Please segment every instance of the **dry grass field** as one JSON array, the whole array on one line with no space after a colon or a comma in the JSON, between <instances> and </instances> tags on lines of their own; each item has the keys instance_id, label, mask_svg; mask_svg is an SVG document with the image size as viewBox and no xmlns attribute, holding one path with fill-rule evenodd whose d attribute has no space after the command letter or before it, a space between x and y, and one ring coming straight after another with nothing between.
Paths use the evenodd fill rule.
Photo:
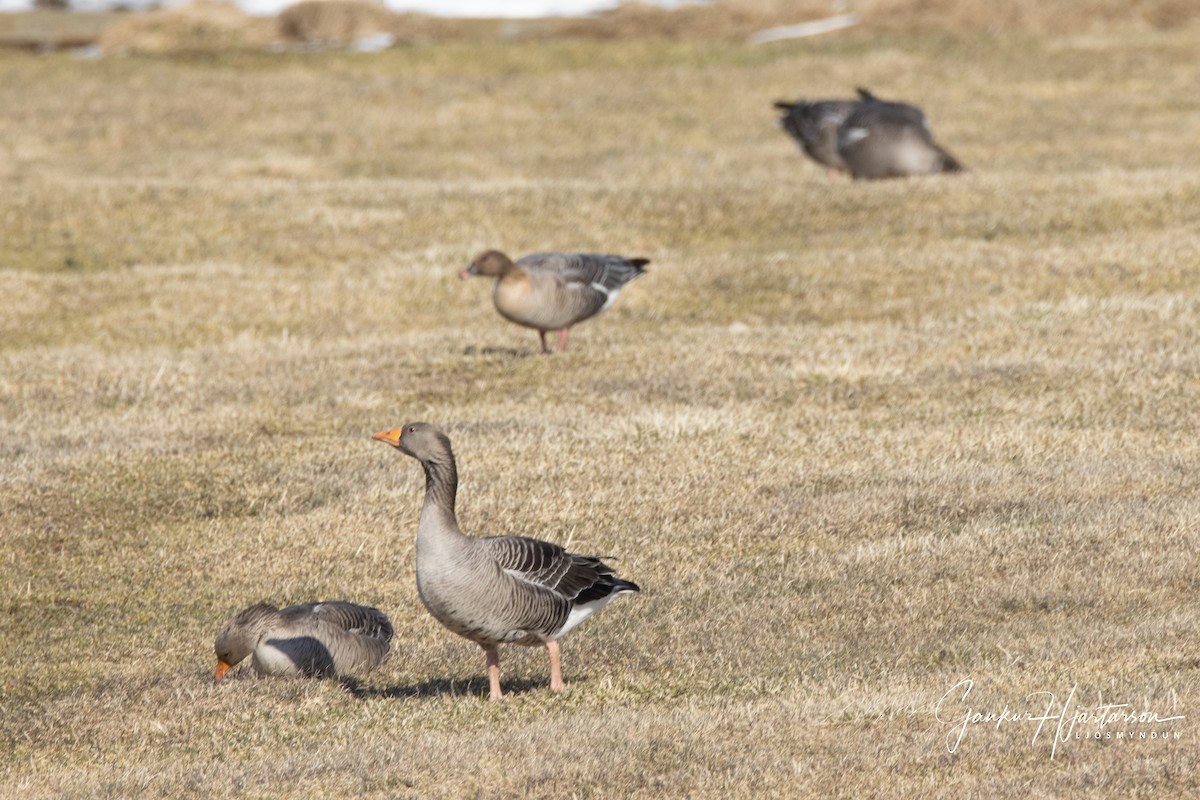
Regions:
<instances>
[{"instance_id":1,"label":"dry grass field","mask_svg":"<svg viewBox=\"0 0 1200 800\"><path fill-rule=\"evenodd\" d=\"M1181 796L1200 793L1200 562L1200 98L1195 77L1200 27L1044 33L861 31L761 47L710 37L416 43L377 55L219 52L99 60L0 52L0 797L746 797ZM489 703L481 650L438 627L415 595L413 543L424 484L417 464L368 436L412 419L448 430L461 463L460 519L467 532L531 534L611 557L642 587L563 640L566 694L551 695L542 651L503 650L507 703ZM244 667L214 686L212 640L221 623L246 604L338 598L374 604L390 613L398 634L390 660L358 683L258 680ZM923 104L941 141L973 169L963 176L871 183L831 180L774 126L773 99L848 94L856 84ZM576 328L564 356L539 357L536 335L499 318L485 283L455 276L484 247L610 251L653 259L611 311ZM967 708L1006 719L964 723Z\"/></svg>"}]
</instances>

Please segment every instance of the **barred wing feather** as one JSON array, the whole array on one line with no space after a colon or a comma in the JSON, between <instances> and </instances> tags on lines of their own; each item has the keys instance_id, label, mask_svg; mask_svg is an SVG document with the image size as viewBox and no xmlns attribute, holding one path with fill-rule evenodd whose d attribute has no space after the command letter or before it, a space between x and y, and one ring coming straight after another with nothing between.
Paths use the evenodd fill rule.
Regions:
<instances>
[{"instance_id":1,"label":"barred wing feather","mask_svg":"<svg viewBox=\"0 0 1200 800\"><path fill-rule=\"evenodd\" d=\"M342 601L331 601L290 606L280 613L289 621L310 616L320 624L339 631L388 642L392 639L394 631L389 619L384 613L375 608Z\"/></svg>"},{"instance_id":2,"label":"barred wing feather","mask_svg":"<svg viewBox=\"0 0 1200 800\"><path fill-rule=\"evenodd\" d=\"M486 546L501 569L517 579L553 591L577 606L621 591L637 591L637 584L617 578L613 570L596 557L573 554L552 543L519 536L497 536L479 540Z\"/></svg>"},{"instance_id":3,"label":"barred wing feather","mask_svg":"<svg viewBox=\"0 0 1200 800\"><path fill-rule=\"evenodd\" d=\"M516 263L523 268L555 272L564 282L590 286L597 285L607 292L617 289L644 273L644 265L650 262L646 259L637 258L631 259L613 255L577 253L535 253L519 259Z\"/></svg>"}]
</instances>

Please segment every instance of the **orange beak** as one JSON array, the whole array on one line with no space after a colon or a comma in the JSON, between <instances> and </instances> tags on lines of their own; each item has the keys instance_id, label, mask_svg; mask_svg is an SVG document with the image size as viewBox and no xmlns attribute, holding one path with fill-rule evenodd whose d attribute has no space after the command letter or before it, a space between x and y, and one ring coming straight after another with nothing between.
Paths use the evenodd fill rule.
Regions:
<instances>
[{"instance_id":1,"label":"orange beak","mask_svg":"<svg viewBox=\"0 0 1200 800\"><path fill-rule=\"evenodd\" d=\"M219 682L232 667L233 666L218 658L215 676L215 681Z\"/></svg>"},{"instance_id":2,"label":"orange beak","mask_svg":"<svg viewBox=\"0 0 1200 800\"><path fill-rule=\"evenodd\" d=\"M398 447L402 430L400 427L392 430L383 431L373 434L371 439L382 441L395 447Z\"/></svg>"}]
</instances>

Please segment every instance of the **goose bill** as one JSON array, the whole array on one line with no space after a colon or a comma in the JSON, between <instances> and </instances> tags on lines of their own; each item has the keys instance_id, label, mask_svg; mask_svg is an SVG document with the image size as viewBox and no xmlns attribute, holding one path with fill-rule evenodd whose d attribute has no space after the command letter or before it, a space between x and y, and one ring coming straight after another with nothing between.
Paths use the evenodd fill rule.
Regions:
<instances>
[{"instance_id":1,"label":"goose bill","mask_svg":"<svg viewBox=\"0 0 1200 800\"><path fill-rule=\"evenodd\" d=\"M394 446L398 446L402 429L398 428L379 432L372 435L371 439L382 441Z\"/></svg>"}]
</instances>

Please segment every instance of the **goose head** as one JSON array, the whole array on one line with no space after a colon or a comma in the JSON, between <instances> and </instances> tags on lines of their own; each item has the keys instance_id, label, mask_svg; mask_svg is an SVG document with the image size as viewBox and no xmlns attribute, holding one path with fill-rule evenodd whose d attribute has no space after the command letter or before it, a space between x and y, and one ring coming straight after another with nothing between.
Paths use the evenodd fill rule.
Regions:
<instances>
[{"instance_id":1,"label":"goose head","mask_svg":"<svg viewBox=\"0 0 1200 800\"><path fill-rule=\"evenodd\" d=\"M432 425L421 422L407 423L401 427L373 434L372 439L382 441L395 447L404 453L424 463L445 461L453 459L450 441L446 435Z\"/></svg>"},{"instance_id":2,"label":"goose head","mask_svg":"<svg viewBox=\"0 0 1200 800\"><path fill-rule=\"evenodd\" d=\"M279 610L265 603L261 603L245 609L223 626L217 635L214 647L217 659L215 681L221 681L227 672L251 654L257 646L268 620Z\"/></svg>"},{"instance_id":3,"label":"goose head","mask_svg":"<svg viewBox=\"0 0 1200 800\"><path fill-rule=\"evenodd\" d=\"M492 249L481 253L475 257L466 269L460 273L460 279L465 279L474 276L497 277L502 276L515 266L513 262L504 252Z\"/></svg>"}]
</instances>

